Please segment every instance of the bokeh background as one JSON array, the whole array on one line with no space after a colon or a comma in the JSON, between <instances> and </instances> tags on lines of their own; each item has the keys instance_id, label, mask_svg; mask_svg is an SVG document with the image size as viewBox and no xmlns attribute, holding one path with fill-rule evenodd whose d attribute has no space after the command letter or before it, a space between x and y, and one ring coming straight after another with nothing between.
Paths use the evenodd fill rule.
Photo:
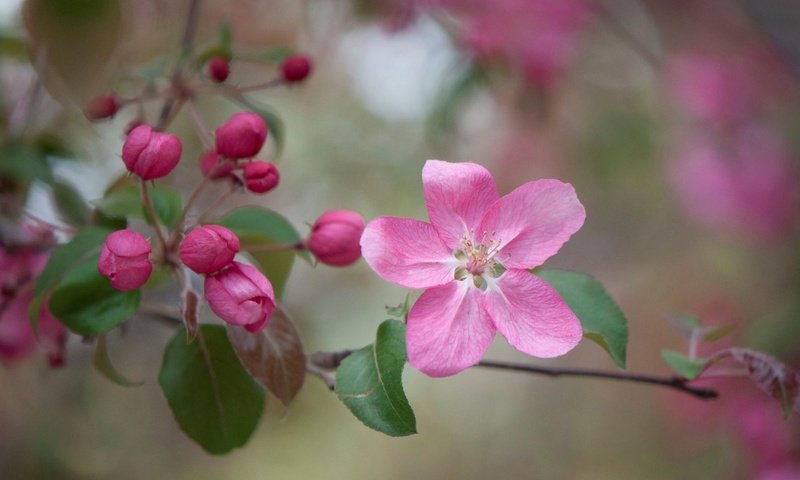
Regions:
<instances>
[{"instance_id":1,"label":"bokeh background","mask_svg":"<svg viewBox=\"0 0 800 480\"><path fill-rule=\"evenodd\" d=\"M257 204L283 212L303 234L319 214L334 207L358 210L369 220L382 214L426 218L419 173L426 158L477 162L492 170L503 193L531 179L553 177L573 183L587 211L587 223L546 266L591 273L607 287L631 322L628 362L631 371L669 374L658 353L663 347L684 351L687 342L664 318L671 313L693 314L709 325L738 324L737 332L725 342L763 350L800 367L800 261L798 215L800 24L800 3L795 1L641 0L202 0L196 45L212 45L224 18L230 22L235 49L230 84L248 85L275 78L276 66L253 60L279 46L306 53L314 60L314 73L303 85L270 89L254 97L280 114L286 126L286 147L279 161L281 187L264 197L234 196L226 205ZM117 369L146 383L137 389L115 386L91 368L91 346L71 337L64 367L51 370L42 354L0 364L0 479L31 479L426 478L623 479L800 479L800 424L783 420L779 406L746 382L721 382L722 398L710 404L658 388L594 380L552 379L475 369L444 379L431 379L409 368L405 374L406 392L417 415L419 435L393 439L363 427L322 383L312 376L288 409L272 398L254 437L245 447L221 458L210 456L178 430L156 379L171 327L139 316L108 337ZM96 199L124 169L119 159L124 129L137 112L125 109L111 122L91 124L80 113L91 97L112 90L135 96L138 74L175 60L188 4L185 0L4 0L0 5L3 36L26 39L25 52L0 47L4 140L33 132L54 132L81 161L50 160L58 176L77 188L85 200ZM402 304L407 292L381 281L363 262L342 270L297 262L284 301L297 322L308 351L354 348L370 343L388 305ZM610 357L587 341L564 358L549 361L525 358L498 337L486 358L556 365L614 369ZM201 176L196 161L202 149L184 112L170 128L184 140L185 158L169 180L187 194ZM24 211L62 225L48 188L34 184L24 199ZM211 129L240 108L224 99L199 97L198 110ZM224 189L207 191L200 204L209 205ZM151 297L154 304L169 305L169 291Z\"/></svg>"}]
</instances>

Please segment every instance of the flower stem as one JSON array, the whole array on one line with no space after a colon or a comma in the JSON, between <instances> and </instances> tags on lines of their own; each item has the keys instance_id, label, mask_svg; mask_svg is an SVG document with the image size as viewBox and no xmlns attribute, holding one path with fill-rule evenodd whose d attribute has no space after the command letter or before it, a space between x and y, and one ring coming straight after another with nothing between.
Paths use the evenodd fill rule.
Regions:
<instances>
[{"instance_id":1,"label":"flower stem","mask_svg":"<svg viewBox=\"0 0 800 480\"><path fill-rule=\"evenodd\" d=\"M144 204L148 222L156 232L159 243L165 256L167 255L167 243L164 237L159 223L155 213L145 180L141 179L140 182L140 188L142 200Z\"/></svg>"},{"instance_id":2,"label":"flower stem","mask_svg":"<svg viewBox=\"0 0 800 480\"><path fill-rule=\"evenodd\" d=\"M303 242L295 242L297 243L285 244L269 244L247 245L242 245L241 248L251 253L266 252L279 251L302 250L306 248Z\"/></svg>"}]
</instances>

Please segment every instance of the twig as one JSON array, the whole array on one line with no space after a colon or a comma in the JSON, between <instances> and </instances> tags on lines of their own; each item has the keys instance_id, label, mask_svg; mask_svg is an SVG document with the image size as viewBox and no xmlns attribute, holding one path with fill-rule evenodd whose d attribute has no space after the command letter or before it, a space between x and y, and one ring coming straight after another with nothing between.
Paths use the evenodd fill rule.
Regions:
<instances>
[{"instance_id":1,"label":"twig","mask_svg":"<svg viewBox=\"0 0 800 480\"><path fill-rule=\"evenodd\" d=\"M161 230L161 228L155 213L152 202L147 189L146 182L144 179L140 180L141 194L148 220L150 224L156 232L159 243L165 256L166 255L168 246Z\"/></svg>"},{"instance_id":2,"label":"twig","mask_svg":"<svg viewBox=\"0 0 800 480\"><path fill-rule=\"evenodd\" d=\"M715 389L691 386L686 379L676 376L660 376L622 372L587 369L557 368L488 360L480 361L476 366L489 369L503 370L556 377L565 376L606 379L623 381L661 386L674 389L701 399L713 399L718 397L718 393ZM351 349L338 352L318 352L308 357L308 364L313 365L315 369L324 372L331 372L337 368L342 361L353 352ZM309 372L319 376L316 372L312 372L309 367ZM328 383L328 379L322 379Z\"/></svg>"},{"instance_id":3,"label":"twig","mask_svg":"<svg viewBox=\"0 0 800 480\"><path fill-rule=\"evenodd\" d=\"M626 43L649 64L656 69L660 69L661 62L658 56L654 53L640 41L623 25L619 21L602 2L596 2L592 4L597 15L606 22L611 29L622 41Z\"/></svg>"},{"instance_id":4,"label":"twig","mask_svg":"<svg viewBox=\"0 0 800 480\"><path fill-rule=\"evenodd\" d=\"M688 385L688 380L678 376L660 376L622 372L587 369L555 368L487 360L477 363L478 367L544 375L552 377L568 376L606 379L649 384L675 389L702 399L713 399L718 397L718 392L713 389Z\"/></svg>"}]
</instances>

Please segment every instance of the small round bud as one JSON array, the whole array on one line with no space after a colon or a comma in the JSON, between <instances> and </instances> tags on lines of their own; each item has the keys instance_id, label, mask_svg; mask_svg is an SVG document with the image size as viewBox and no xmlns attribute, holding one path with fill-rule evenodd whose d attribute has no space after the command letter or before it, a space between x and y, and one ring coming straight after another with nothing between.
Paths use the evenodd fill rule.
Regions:
<instances>
[{"instance_id":1,"label":"small round bud","mask_svg":"<svg viewBox=\"0 0 800 480\"><path fill-rule=\"evenodd\" d=\"M251 158L258 154L264 144L267 137L267 127L263 119L256 114L244 112L235 114L215 131L216 151L221 155L228 158Z\"/></svg>"},{"instance_id":2,"label":"small round bud","mask_svg":"<svg viewBox=\"0 0 800 480\"><path fill-rule=\"evenodd\" d=\"M360 238L365 228L365 223L363 219L358 213L347 210L334 210L323 213L314 223L309 237L307 241L307 247L321 263L332 266L345 266L354 263L361 257Z\"/></svg>"},{"instance_id":3,"label":"small round bud","mask_svg":"<svg viewBox=\"0 0 800 480\"><path fill-rule=\"evenodd\" d=\"M87 104L84 110L84 115L89 121L93 121L112 118L116 114L122 103L118 97L115 94L111 93L109 94L101 95L94 98Z\"/></svg>"},{"instance_id":4,"label":"small round bud","mask_svg":"<svg viewBox=\"0 0 800 480\"><path fill-rule=\"evenodd\" d=\"M282 63L281 68L282 74L285 81L290 83L301 82L310 74L312 67L310 59L303 55L288 56Z\"/></svg>"},{"instance_id":5,"label":"small round bud","mask_svg":"<svg viewBox=\"0 0 800 480\"><path fill-rule=\"evenodd\" d=\"M122 158L128 170L144 180L149 180L163 177L169 174L179 162L182 151L182 144L176 135L163 133L155 131L148 125L142 124L133 129L127 137L123 146Z\"/></svg>"},{"instance_id":6,"label":"small round bud","mask_svg":"<svg viewBox=\"0 0 800 480\"><path fill-rule=\"evenodd\" d=\"M278 184L280 179L280 175L275 165L269 162L261 161L253 161L243 168L245 185L248 190L255 193L266 193L275 188Z\"/></svg>"},{"instance_id":7,"label":"small round bud","mask_svg":"<svg viewBox=\"0 0 800 480\"><path fill-rule=\"evenodd\" d=\"M251 266L234 261L230 266L212 275L206 276L204 284L204 293L209 306L216 315L229 324L244 326L249 332L257 332L267 326L276 305L272 286L268 279L257 269Z\"/></svg>"},{"instance_id":8,"label":"small round bud","mask_svg":"<svg viewBox=\"0 0 800 480\"><path fill-rule=\"evenodd\" d=\"M213 180L218 180L226 178L230 176L234 168L233 163L219 155L215 150L209 150L200 158L200 167L205 176L209 176Z\"/></svg>"},{"instance_id":9,"label":"small round bud","mask_svg":"<svg viewBox=\"0 0 800 480\"><path fill-rule=\"evenodd\" d=\"M217 225L206 225L191 230L180 245L179 253L183 263L198 274L212 274L231 264L236 254L240 249L240 242L237 236L227 228Z\"/></svg>"},{"instance_id":10,"label":"small round bud","mask_svg":"<svg viewBox=\"0 0 800 480\"><path fill-rule=\"evenodd\" d=\"M224 57L219 56L210 59L207 64L207 74L215 83L222 83L227 79L230 73L230 67L228 59Z\"/></svg>"},{"instance_id":11,"label":"small round bud","mask_svg":"<svg viewBox=\"0 0 800 480\"><path fill-rule=\"evenodd\" d=\"M129 229L115 231L107 237L102 247L98 263L98 271L109 279L113 288L123 291L134 290L139 288L146 283L152 271L152 264L149 259L149 255L152 249L147 240L139 233Z\"/></svg>"}]
</instances>

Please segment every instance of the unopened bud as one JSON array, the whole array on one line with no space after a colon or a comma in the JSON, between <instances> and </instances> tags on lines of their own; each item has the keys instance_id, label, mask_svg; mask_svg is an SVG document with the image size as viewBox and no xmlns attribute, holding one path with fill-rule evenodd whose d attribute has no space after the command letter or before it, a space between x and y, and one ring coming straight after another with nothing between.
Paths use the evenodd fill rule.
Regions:
<instances>
[{"instance_id":1,"label":"unopened bud","mask_svg":"<svg viewBox=\"0 0 800 480\"><path fill-rule=\"evenodd\" d=\"M129 229L125 229L114 232L107 237L102 247L98 263L98 271L103 275L109 278L112 287L118 290L125 291L138 289L146 283L152 271L152 264L149 259L149 255L152 249L147 240L139 233Z\"/></svg>"},{"instance_id":2,"label":"unopened bud","mask_svg":"<svg viewBox=\"0 0 800 480\"><path fill-rule=\"evenodd\" d=\"M148 125L142 124L133 129L127 137L123 146L122 158L128 170L144 180L149 180L163 177L169 174L179 162L182 151L182 144L176 135L163 133L155 131Z\"/></svg>"},{"instance_id":3,"label":"unopened bud","mask_svg":"<svg viewBox=\"0 0 800 480\"><path fill-rule=\"evenodd\" d=\"M275 188L278 184L280 179L280 175L275 165L269 162L261 161L253 161L243 168L245 185L248 190L255 193L266 193Z\"/></svg>"},{"instance_id":4,"label":"unopened bud","mask_svg":"<svg viewBox=\"0 0 800 480\"><path fill-rule=\"evenodd\" d=\"M306 245L320 262L332 266L345 266L354 263L361 257L360 238L365 228L365 222L359 213L347 210L333 210L322 214L314 223Z\"/></svg>"},{"instance_id":5,"label":"unopened bud","mask_svg":"<svg viewBox=\"0 0 800 480\"><path fill-rule=\"evenodd\" d=\"M86 106L84 110L84 114L87 119L91 121L95 121L103 119L110 119L116 114L121 104L120 100L115 94L111 93L98 96L92 99Z\"/></svg>"},{"instance_id":6,"label":"unopened bud","mask_svg":"<svg viewBox=\"0 0 800 480\"><path fill-rule=\"evenodd\" d=\"M213 180L219 180L229 177L234 168L232 162L219 155L215 150L209 150L200 158L200 167L205 176L209 176Z\"/></svg>"},{"instance_id":7,"label":"unopened bud","mask_svg":"<svg viewBox=\"0 0 800 480\"><path fill-rule=\"evenodd\" d=\"M181 259L185 265L197 273L202 274L212 274L231 264L240 247L240 242L237 236L227 228L217 225L206 225L194 229L189 232L181 244L179 251Z\"/></svg>"},{"instance_id":8,"label":"unopened bud","mask_svg":"<svg viewBox=\"0 0 800 480\"><path fill-rule=\"evenodd\" d=\"M310 74L312 67L310 59L303 55L288 56L282 63L281 68L282 74L285 81L290 83L301 82Z\"/></svg>"},{"instance_id":9,"label":"unopened bud","mask_svg":"<svg viewBox=\"0 0 800 480\"><path fill-rule=\"evenodd\" d=\"M263 119L256 114L244 112L235 114L215 131L216 151L221 155L228 158L251 158L258 154L264 144L267 137L267 127Z\"/></svg>"},{"instance_id":10,"label":"unopened bud","mask_svg":"<svg viewBox=\"0 0 800 480\"><path fill-rule=\"evenodd\" d=\"M206 276L204 284L204 292L208 305L215 314L227 323L242 326L250 332L256 332L267 326L276 305L272 286L268 279L255 267L237 262L233 263L219 272Z\"/></svg>"},{"instance_id":11,"label":"unopened bud","mask_svg":"<svg viewBox=\"0 0 800 480\"><path fill-rule=\"evenodd\" d=\"M227 79L230 73L230 67L228 59L220 56L221 57L215 57L209 60L207 64L207 74L215 83L222 83Z\"/></svg>"}]
</instances>

